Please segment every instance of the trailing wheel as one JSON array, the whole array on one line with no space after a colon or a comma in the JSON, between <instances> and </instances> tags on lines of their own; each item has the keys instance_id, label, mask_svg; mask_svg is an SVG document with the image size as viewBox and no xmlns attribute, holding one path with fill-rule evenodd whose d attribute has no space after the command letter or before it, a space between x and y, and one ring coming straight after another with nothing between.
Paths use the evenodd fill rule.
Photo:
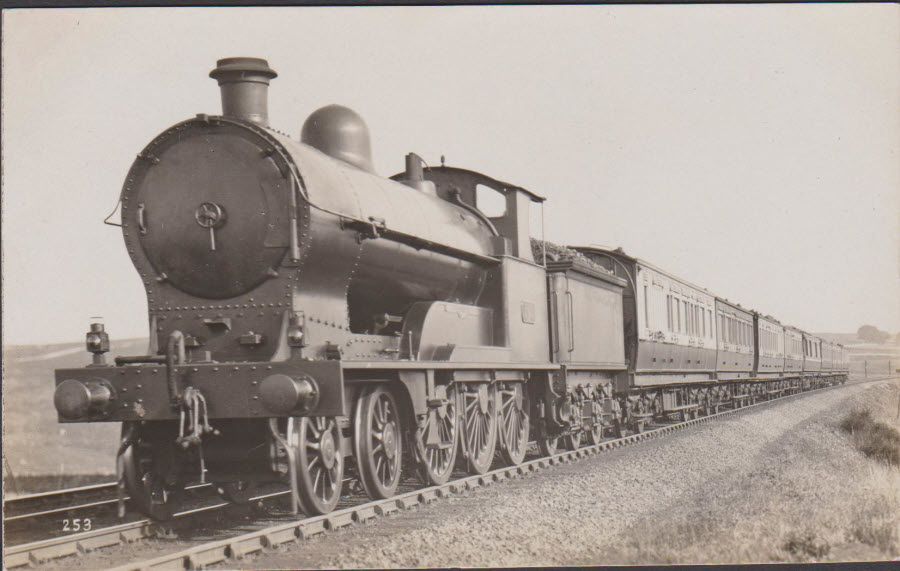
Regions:
<instances>
[{"instance_id":1,"label":"trailing wheel","mask_svg":"<svg viewBox=\"0 0 900 571\"><path fill-rule=\"evenodd\" d=\"M361 483L369 496L374 499L383 499L393 496L400 481L402 451L400 413L393 395L388 389L382 386L365 388L357 403L354 418L354 448Z\"/></svg>"},{"instance_id":2,"label":"trailing wheel","mask_svg":"<svg viewBox=\"0 0 900 571\"><path fill-rule=\"evenodd\" d=\"M421 431L422 447L414 446L418 467L417 472L424 485L440 485L446 482L451 476L459 444L458 393L455 386L446 387L446 403L429 410L425 423Z\"/></svg>"},{"instance_id":3,"label":"trailing wheel","mask_svg":"<svg viewBox=\"0 0 900 571\"><path fill-rule=\"evenodd\" d=\"M501 455L506 465L518 465L524 460L527 450L530 427L529 409L523 385L519 383L510 383L499 391L500 399L500 435L499 442Z\"/></svg>"},{"instance_id":4,"label":"trailing wheel","mask_svg":"<svg viewBox=\"0 0 900 571\"><path fill-rule=\"evenodd\" d=\"M468 384L463 387L461 398L463 407L462 414L464 430L464 447L469 472L476 474L483 474L490 469L496 447L498 427L497 393L495 387L486 383Z\"/></svg>"},{"instance_id":5,"label":"trailing wheel","mask_svg":"<svg viewBox=\"0 0 900 571\"><path fill-rule=\"evenodd\" d=\"M304 417L293 419L288 434L289 443L296 449L297 479L297 489L301 507L306 515L319 515L331 512L339 501L341 494L344 474L343 437L341 429L335 417Z\"/></svg>"},{"instance_id":6,"label":"trailing wheel","mask_svg":"<svg viewBox=\"0 0 900 571\"><path fill-rule=\"evenodd\" d=\"M124 479L127 492L138 511L157 520L169 520L181 505L184 493L184 483L165 476L169 471L162 466L166 458L174 458L174 453L154 454L154 449L160 450L160 448L152 446L150 442L141 440L139 433L134 441L122 453ZM126 427L123 422L123 432Z\"/></svg>"}]
</instances>

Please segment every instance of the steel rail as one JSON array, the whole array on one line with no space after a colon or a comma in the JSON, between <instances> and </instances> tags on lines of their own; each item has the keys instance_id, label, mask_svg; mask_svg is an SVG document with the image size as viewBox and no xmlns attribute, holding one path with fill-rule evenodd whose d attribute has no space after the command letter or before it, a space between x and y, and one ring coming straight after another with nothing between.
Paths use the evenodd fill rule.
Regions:
<instances>
[{"instance_id":1,"label":"steel rail","mask_svg":"<svg viewBox=\"0 0 900 571\"><path fill-rule=\"evenodd\" d=\"M3 563L4 569L30 565L37 565L45 561L88 552L105 547L142 540L154 535L154 529L160 523L150 519L143 519L138 521L104 527L92 530L9 547L3 550ZM232 504L224 500L215 503L175 513L173 519L183 518L200 513L221 509ZM207 487L208 483L187 487L190 488Z\"/></svg>"},{"instance_id":2,"label":"steel rail","mask_svg":"<svg viewBox=\"0 0 900 571\"><path fill-rule=\"evenodd\" d=\"M4 502L4 515L3 520L4 524L34 518L45 517L51 515L89 509L117 503L116 491L117 487L116 483L105 483L95 485L50 491L13 498ZM56 507L48 508L37 511L28 511L13 515L6 515L11 507L15 510L24 509L19 504L37 501L44 501L49 499L60 500L67 496L82 494L86 492L105 492L110 491L110 498L79 504L66 504ZM210 487L209 483L203 484L193 484L185 487L186 490L199 489ZM130 497L126 495L123 500L129 501Z\"/></svg>"},{"instance_id":3,"label":"steel rail","mask_svg":"<svg viewBox=\"0 0 900 571\"><path fill-rule=\"evenodd\" d=\"M10 516L3 517L4 524L12 522L41 517L45 517L53 514L66 513L78 510L83 510L100 507L106 505L117 504L118 500L114 499L100 500L93 502L73 505L69 505L40 511L30 511L26 513ZM126 495L126 500L129 499Z\"/></svg>"},{"instance_id":4,"label":"steel rail","mask_svg":"<svg viewBox=\"0 0 900 571\"><path fill-rule=\"evenodd\" d=\"M8 507L13 504L31 501L40 500L86 492L108 490L116 491L116 482L105 482L77 487L61 489L21 495L3 500L4 507Z\"/></svg>"},{"instance_id":5,"label":"steel rail","mask_svg":"<svg viewBox=\"0 0 900 571\"><path fill-rule=\"evenodd\" d=\"M442 498L536 472L549 467L573 462L610 450L624 447L774 403L783 402L791 398L848 386L854 386L889 380L896 377L884 377L828 386L787 395L707 416L649 429L643 432L605 441L598 444L528 461L516 466L500 468L481 475L467 476L441 485L418 489L383 500L377 500L338 510L322 516L309 517L221 540L210 542L141 562L133 562L113 569L113 571L128 571L160 569L196 569L230 560L237 560L246 555L272 548L285 543L317 536L323 533L431 503ZM12 547L4 550L4 568L12 568L39 564L46 561L120 544L142 540L153 536L153 528L159 522L144 520ZM228 501L175 514L176 518L229 506ZM252 498L252 501L283 495L290 492L275 492Z\"/></svg>"},{"instance_id":6,"label":"steel rail","mask_svg":"<svg viewBox=\"0 0 900 571\"><path fill-rule=\"evenodd\" d=\"M238 560L247 555L270 549L289 542L302 540L358 523L364 523L377 518L431 503L442 498L536 472L549 467L574 462L613 449L617 449L691 427L799 396L847 386L838 384L792 394L703 417L685 421L566 452L525 462L520 465L493 470L481 475L468 476L439 486L433 486L335 511L325 515L305 518L292 522L272 526L226 539L210 542L141 562L134 562L114 568L110 571L148 571L156 569L199 569L231 560ZM893 377L851 383L851 386L887 380Z\"/></svg>"}]
</instances>

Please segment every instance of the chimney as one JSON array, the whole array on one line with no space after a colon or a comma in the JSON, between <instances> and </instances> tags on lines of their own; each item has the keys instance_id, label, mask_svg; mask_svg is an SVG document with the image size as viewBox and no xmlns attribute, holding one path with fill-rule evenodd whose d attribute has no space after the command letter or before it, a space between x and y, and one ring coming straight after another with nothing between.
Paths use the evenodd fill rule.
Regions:
<instances>
[{"instance_id":1,"label":"chimney","mask_svg":"<svg viewBox=\"0 0 900 571\"><path fill-rule=\"evenodd\" d=\"M270 80L277 77L277 73L269 67L265 59L245 57L218 59L216 68L209 73L210 77L216 79L220 87L223 111L223 116L245 120L267 127L268 121L267 91Z\"/></svg>"}]
</instances>

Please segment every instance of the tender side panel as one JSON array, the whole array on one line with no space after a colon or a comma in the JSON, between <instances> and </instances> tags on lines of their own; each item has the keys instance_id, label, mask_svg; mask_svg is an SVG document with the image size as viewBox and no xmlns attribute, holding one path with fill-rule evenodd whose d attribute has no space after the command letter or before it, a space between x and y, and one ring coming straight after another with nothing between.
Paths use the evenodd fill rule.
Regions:
<instances>
[{"instance_id":1,"label":"tender side panel","mask_svg":"<svg viewBox=\"0 0 900 571\"><path fill-rule=\"evenodd\" d=\"M585 367L621 370L625 369L622 286L572 269L548 270L549 303L551 314L551 345L554 361L574 367Z\"/></svg>"},{"instance_id":2,"label":"tender side panel","mask_svg":"<svg viewBox=\"0 0 900 571\"><path fill-rule=\"evenodd\" d=\"M752 314L724 300L716 298L716 306L718 338L716 367L719 379L749 378L752 374L754 358Z\"/></svg>"}]
</instances>

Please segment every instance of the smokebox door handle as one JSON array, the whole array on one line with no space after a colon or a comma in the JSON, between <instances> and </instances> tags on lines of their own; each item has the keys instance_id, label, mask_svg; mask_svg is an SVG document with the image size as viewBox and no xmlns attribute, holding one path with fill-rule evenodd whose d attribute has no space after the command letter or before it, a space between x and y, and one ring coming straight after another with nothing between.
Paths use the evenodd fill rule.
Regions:
<instances>
[{"instance_id":1,"label":"smokebox door handle","mask_svg":"<svg viewBox=\"0 0 900 571\"><path fill-rule=\"evenodd\" d=\"M141 235L145 235L147 233L146 222L145 207L144 203L139 203L136 214L138 227Z\"/></svg>"}]
</instances>

